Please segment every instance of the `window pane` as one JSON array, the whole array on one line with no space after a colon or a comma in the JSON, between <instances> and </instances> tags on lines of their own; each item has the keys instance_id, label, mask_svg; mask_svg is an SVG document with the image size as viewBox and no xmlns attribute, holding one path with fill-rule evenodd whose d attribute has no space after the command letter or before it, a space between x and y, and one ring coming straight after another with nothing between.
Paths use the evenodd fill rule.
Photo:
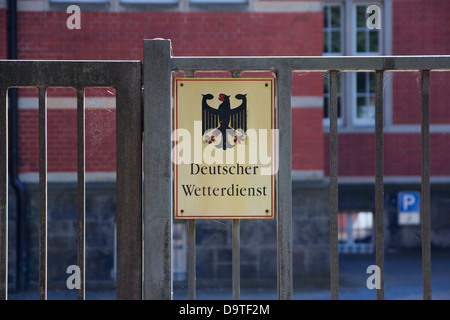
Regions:
<instances>
[{"instance_id":1,"label":"window pane","mask_svg":"<svg viewBox=\"0 0 450 320\"><path fill-rule=\"evenodd\" d=\"M369 87L370 93L375 93L375 74L372 72L368 74L369 78Z\"/></svg>"},{"instance_id":2,"label":"window pane","mask_svg":"<svg viewBox=\"0 0 450 320\"><path fill-rule=\"evenodd\" d=\"M329 118L329 101L328 97L324 97L324 118Z\"/></svg>"},{"instance_id":3,"label":"window pane","mask_svg":"<svg viewBox=\"0 0 450 320\"><path fill-rule=\"evenodd\" d=\"M341 118L342 116L342 110L341 112L342 108L341 106L342 104L342 100L340 96L338 96L338 118Z\"/></svg>"},{"instance_id":4,"label":"window pane","mask_svg":"<svg viewBox=\"0 0 450 320\"><path fill-rule=\"evenodd\" d=\"M369 34L369 51L372 52L378 52L379 50L379 35L378 31L370 31Z\"/></svg>"},{"instance_id":5,"label":"window pane","mask_svg":"<svg viewBox=\"0 0 450 320\"><path fill-rule=\"evenodd\" d=\"M373 119L375 118L375 114L374 97L370 97L370 101L365 97L358 97L357 100L357 118Z\"/></svg>"},{"instance_id":6,"label":"window pane","mask_svg":"<svg viewBox=\"0 0 450 320\"><path fill-rule=\"evenodd\" d=\"M328 28L329 27L328 18L328 12L329 8L328 6L324 6L323 17L324 21L323 19L323 24L324 28Z\"/></svg>"},{"instance_id":7,"label":"window pane","mask_svg":"<svg viewBox=\"0 0 450 320\"><path fill-rule=\"evenodd\" d=\"M366 32L364 31L358 31L357 34L357 52L366 52Z\"/></svg>"},{"instance_id":8,"label":"window pane","mask_svg":"<svg viewBox=\"0 0 450 320\"><path fill-rule=\"evenodd\" d=\"M330 52L328 46L328 32L324 32L323 35L323 52L326 53Z\"/></svg>"},{"instance_id":9,"label":"window pane","mask_svg":"<svg viewBox=\"0 0 450 320\"><path fill-rule=\"evenodd\" d=\"M323 81L324 89L324 94L328 94L329 92L329 78L328 73L324 73Z\"/></svg>"},{"instance_id":10,"label":"window pane","mask_svg":"<svg viewBox=\"0 0 450 320\"><path fill-rule=\"evenodd\" d=\"M366 91L366 73L364 73L358 72L357 74L356 72L357 78L357 92L360 93L365 93Z\"/></svg>"},{"instance_id":11,"label":"window pane","mask_svg":"<svg viewBox=\"0 0 450 320\"><path fill-rule=\"evenodd\" d=\"M359 118L363 118L367 117L367 113L366 98L364 97L358 97L357 100L357 117Z\"/></svg>"},{"instance_id":12,"label":"window pane","mask_svg":"<svg viewBox=\"0 0 450 320\"><path fill-rule=\"evenodd\" d=\"M365 28L366 26L366 7L364 6L357 6L356 9L356 26L359 28Z\"/></svg>"},{"instance_id":13,"label":"window pane","mask_svg":"<svg viewBox=\"0 0 450 320\"><path fill-rule=\"evenodd\" d=\"M338 6L335 6L331 7L331 27L336 28L340 28L341 26L341 19L340 12L341 8Z\"/></svg>"},{"instance_id":14,"label":"window pane","mask_svg":"<svg viewBox=\"0 0 450 320\"><path fill-rule=\"evenodd\" d=\"M375 103L375 95L371 94L369 100L369 105L374 108L373 109L374 111Z\"/></svg>"},{"instance_id":15,"label":"window pane","mask_svg":"<svg viewBox=\"0 0 450 320\"><path fill-rule=\"evenodd\" d=\"M340 48L341 47L340 32L332 32L331 35L331 52L335 53L341 51Z\"/></svg>"},{"instance_id":16,"label":"window pane","mask_svg":"<svg viewBox=\"0 0 450 320\"><path fill-rule=\"evenodd\" d=\"M324 73L323 81L324 103L324 118L329 118L330 110L329 111L330 96L329 85L330 77L328 73ZM337 100L338 106L338 118L342 118L342 93L341 95L342 87L342 73L339 73L338 76L338 102Z\"/></svg>"},{"instance_id":17,"label":"window pane","mask_svg":"<svg viewBox=\"0 0 450 320\"><path fill-rule=\"evenodd\" d=\"M355 243L371 243L372 241L373 218L372 212L359 212L354 215L353 226L353 238L355 241Z\"/></svg>"}]
</instances>

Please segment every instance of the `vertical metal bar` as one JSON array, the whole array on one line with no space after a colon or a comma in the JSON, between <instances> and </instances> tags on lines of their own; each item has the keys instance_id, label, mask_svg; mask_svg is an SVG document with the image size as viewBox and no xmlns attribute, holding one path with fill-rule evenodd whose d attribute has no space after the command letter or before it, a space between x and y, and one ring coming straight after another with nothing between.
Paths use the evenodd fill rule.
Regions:
<instances>
[{"instance_id":1,"label":"vertical metal bar","mask_svg":"<svg viewBox=\"0 0 450 320\"><path fill-rule=\"evenodd\" d=\"M0 87L0 300L7 300L8 282L8 131L7 100L7 88L3 87Z\"/></svg>"},{"instance_id":2,"label":"vertical metal bar","mask_svg":"<svg viewBox=\"0 0 450 320\"><path fill-rule=\"evenodd\" d=\"M376 264L380 269L380 288L376 288L376 295L378 300L384 300L384 221L384 186L383 175L384 171L383 130L384 123L383 108L383 82L384 70L377 70L375 74L375 136L376 148L375 197L375 236Z\"/></svg>"},{"instance_id":3,"label":"vertical metal bar","mask_svg":"<svg viewBox=\"0 0 450 320\"><path fill-rule=\"evenodd\" d=\"M240 300L240 219L233 219L232 228L232 296L233 300Z\"/></svg>"},{"instance_id":4,"label":"vertical metal bar","mask_svg":"<svg viewBox=\"0 0 450 320\"><path fill-rule=\"evenodd\" d=\"M171 142L172 126L171 97L171 40L155 39L144 41L144 111L145 115L144 122L144 141L145 145L144 166L145 175L144 180L144 275L145 279L144 286L144 299L172 299L172 266L171 262L172 256L172 183Z\"/></svg>"},{"instance_id":5,"label":"vertical metal bar","mask_svg":"<svg viewBox=\"0 0 450 320\"><path fill-rule=\"evenodd\" d=\"M233 300L240 300L240 219L233 219L232 224L232 296ZM239 114L234 118L234 123L231 124L235 128L242 128L241 121ZM237 71L232 71L232 78L239 78L241 72Z\"/></svg>"},{"instance_id":6,"label":"vertical metal bar","mask_svg":"<svg viewBox=\"0 0 450 320\"><path fill-rule=\"evenodd\" d=\"M194 219L188 219L188 297L191 301L196 299L196 232L195 228L196 220Z\"/></svg>"},{"instance_id":7,"label":"vertical metal bar","mask_svg":"<svg viewBox=\"0 0 450 320\"><path fill-rule=\"evenodd\" d=\"M46 87L39 87L39 206L40 210L39 229L39 299L43 300L47 300L47 112Z\"/></svg>"},{"instance_id":8,"label":"vertical metal bar","mask_svg":"<svg viewBox=\"0 0 450 320\"><path fill-rule=\"evenodd\" d=\"M138 300L142 299L142 102L141 65L123 72L122 78L127 77L122 83L126 84L116 88L116 140L117 174L116 187L117 211L116 215L117 237L117 262L116 285L116 299Z\"/></svg>"},{"instance_id":9,"label":"vertical metal bar","mask_svg":"<svg viewBox=\"0 0 450 320\"><path fill-rule=\"evenodd\" d=\"M290 300L293 296L292 246L292 180L291 176L292 162L292 155L291 142L292 138L291 99L291 70L287 68L278 70L277 79L278 119L279 139L279 156L278 188L278 204L277 227L277 246L278 276L277 281L278 299L283 300Z\"/></svg>"},{"instance_id":10,"label":"vertical metal bar","mask_svg":"<svg viewBox=\"0 0 450 320\"><path fill-rule=\"evenodd\" d=\"M430 70L423 70L421 73L421 104L422 108L421 117L421 142L422 146L421 163L421 213L422 235L422 263L423 285L423 300L431 300L431 225L430 196L430 136L429 127L430 123L429 114L430 77Z\"/></svg>"},{"instance_id":11,"label":"vertical metal bar","mask_svg":"<svg viewBox=\"0 0 450 320\"><path fill-rule=\"evenodd\" d=\"M329 74L330 76L329 80L330 96L330 177L330 283L331 299L335 300L339 299L339 263L338 240L338 129L337 125L338 115L338 71L331 70Z\"/></svg>"},{"instance_id":12,"label":"vertical metal bar","mask_svg":"<svg viewBox=\"0 0 450 320\"><path fill-rule=\"evenodd\" d=\"M78 226L77 230L78 260L78 266L80 270L80 289L78 289L78 300L85 300L85 102L85 92L84 88L77 88L77 169L78 173L77 186Z\"/></svg>"}]
</instances>

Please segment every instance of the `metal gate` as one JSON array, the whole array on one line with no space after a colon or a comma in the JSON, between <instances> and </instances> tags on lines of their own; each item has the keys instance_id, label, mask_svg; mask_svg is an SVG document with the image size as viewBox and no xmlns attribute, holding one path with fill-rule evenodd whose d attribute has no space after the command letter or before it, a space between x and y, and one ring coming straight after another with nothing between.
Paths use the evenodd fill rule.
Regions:
<instances>
[{"instance_id":1,"label":"metal gate","mask_svg":"<svg viewBox=\"0 0 450 320\"><path fill-rule=\"evenodd\" d=\"M118 299L140 299L142 284L142 239L142 129L141 80L141 61L93 62L71 61L25 61L0 61L0 212L0 299L7 299L8 215L8 160L7 91L8 87L37 87L39 91L39 273L39 299L47 299L47 93L48 87L73 87L77 89L77 167L78 175L77 200L78 210L77 249L78 265L80 269L81 287L78 291L78 299L84 299L85 295L85 159L85 87L115 87L116 93L117 173L116 177L117 193L117 265L116 282Z\"/></svg>"},{"instance_id":2,"label":"metal gate","mask_svg":"<svg viewBox=\"0 0 450 320\"><path fill-rule=\"evenodd\" d=\"M40 246L40 299L46 299L46 101L45 96L46 88L53 86L68 86L78 88L78 196L79 206L78 251L79 267L84 270L84 125L83 88L91 86L116 87L117 98L117 299L172 299L172 173L171 150L172 118L171 101L172 71L184 71L191 75L195 71L231 71L234 75L247 70L270 71L276 75L277 113L277 127L280 133L278 150L280 154L277 189L277 278L279 299L293 299L292 229L291 128L291 75L293 71L329 72L330 90L330 282L332 299L339 299L338 212L338 141L337 110L338 93L337 78L339 72L375 71L375 138L376 142L375 189L375 219L374 223L376 263L381 271L380 287L377 291L377 299L384 299L383 164L383 78L386 71L421 71L422 200L421 218L422 232L423 299L431 299L430 192L429 91L431 71L450 70L450 56L320 57L172 57L170 40L144 40L144 61L113 62L47 61L0 61L0 169L0 297L4 299L7 295L7 121L6 92L8 87L32 86L39 88L40 207L41 211ZM190 221L188 241L188 281L190 298L195 298L195 221ZM233 220L233 298L239 299L239 220ZM142 191L142 120L144 125L144 178ZM141 89L144 85L143 111L141 107ZM83 287L78 298L84 298L84 277Z\"/></svg>"}]
</instances>

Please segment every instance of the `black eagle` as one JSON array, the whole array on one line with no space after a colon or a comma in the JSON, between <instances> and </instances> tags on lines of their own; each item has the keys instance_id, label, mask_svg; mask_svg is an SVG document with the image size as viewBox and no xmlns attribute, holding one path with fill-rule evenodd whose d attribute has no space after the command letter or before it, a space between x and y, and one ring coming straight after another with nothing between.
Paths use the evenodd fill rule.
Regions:
<instances>
[{"instance_id":1,"label":"black eagle","mask_svg":"<svg viewBox=\"0 0 450 320\"><path fill-rule=\"evenodd\" d=\"M245 132L247 129L247 99L246 94L237 94L235 98L242 101L241 105L235 108L231 109L230 96L225 94L221 93L218 98L222 102L217 109L209 106L207 100L211 100L215 97L211 94L203 94L202 103L202 134L211 129L215 129L219 130L223 138L223 151L228 147L233 147L233 145L227 143L226 134L226 130L231 130L235 131L239 128Z\"/></svg>"}]
</instances>

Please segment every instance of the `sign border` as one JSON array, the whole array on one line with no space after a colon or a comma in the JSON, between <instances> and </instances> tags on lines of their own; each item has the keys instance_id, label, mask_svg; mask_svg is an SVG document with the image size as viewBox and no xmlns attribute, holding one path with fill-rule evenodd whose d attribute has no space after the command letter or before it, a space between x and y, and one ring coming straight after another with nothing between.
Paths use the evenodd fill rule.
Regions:
<instances>
[{"instance_id":1,"label":"sign border","mask_svg":"<svg viewBox=\"0 0 450 320\"><path fill-rule=\"evenodd\" d=\"M173 209L174 219L180 220L197 219L274 219L276 215L276 186L275 179L277 174L271 174L271 211L270 215L216 215L206 216L202 215L198 216L180 216L178 213L178 174L177 165L172 162L174 178L173 189ZM181 81L230 81L234 82L249 81L269 81L271 86L271 129L277 129L276 123L275 92L275 77L261 77L257 78L253 77L245 78L230 78L218 77L214 78L206 77L199 78L189 77L174 77L173 80L174 85L173 104L173 133L178 127L178 83ZM275 156L278 151L278 147L275 141L274 135L272 135L271 140L272 169L276 163L277 157ZM176 146L177 140L172 142L172 151Z\"/></svg>"}]
</instances>

